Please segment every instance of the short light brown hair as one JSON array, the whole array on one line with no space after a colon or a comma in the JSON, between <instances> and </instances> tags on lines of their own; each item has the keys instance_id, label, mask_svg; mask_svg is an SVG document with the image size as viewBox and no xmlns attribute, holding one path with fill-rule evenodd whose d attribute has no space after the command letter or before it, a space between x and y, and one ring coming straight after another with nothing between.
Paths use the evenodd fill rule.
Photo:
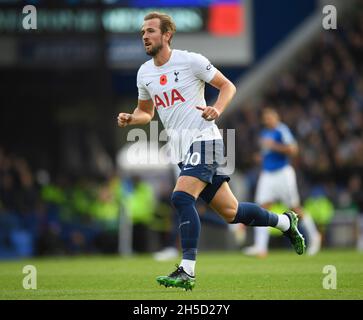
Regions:
<instances>
[{"instance_id":1,"label":"short light brown hair","mask_svg":"<svg viewBox=\"0 0 363 320\"><path fill-rule=\"evenodd\" d=\"M171 32L171 36L168 42L170 46L174 33L175 35L176 30L176 26L172 18L168 15L164 13L158 12L154 11L156 12L151 12L144 17L144 21L153 19L158 18L160 21L160 29L162 34L164 34L167 32Z\"/></svg>"}]
</instances>

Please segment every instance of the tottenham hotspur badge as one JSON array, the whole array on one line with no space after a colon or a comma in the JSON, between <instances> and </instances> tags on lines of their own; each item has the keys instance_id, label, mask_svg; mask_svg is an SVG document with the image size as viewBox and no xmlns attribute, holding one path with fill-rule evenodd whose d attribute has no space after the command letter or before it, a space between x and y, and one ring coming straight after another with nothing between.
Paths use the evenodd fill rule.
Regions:
<instances>
[{"instance_id":1,"label":"tottenham hotspur badge","mask_svg":"<svg viewBox=\"0 0 363 320\"><path fill-rule=\"evenodd\" d=\"M178 82L179 79L178 78L179 72L174 71L175 78L175 82Z\"/></svg>"}]
</instances>

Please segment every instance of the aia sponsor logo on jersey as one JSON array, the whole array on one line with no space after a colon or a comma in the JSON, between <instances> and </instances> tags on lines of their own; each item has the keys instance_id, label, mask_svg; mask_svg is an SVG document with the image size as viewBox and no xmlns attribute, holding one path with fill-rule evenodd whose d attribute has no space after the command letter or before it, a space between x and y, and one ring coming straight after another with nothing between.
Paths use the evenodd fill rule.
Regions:
<instances>
[{"instance_id":1,"label":"aia sponsor logo on jersey","mask_svg":"<svg viewBox=\"0 0 363 320\"><path fill-rule=\"evenodd\" d=\"M167 81L167 76L165 75L161 75L160 78L160 84L162 85L166 85Z\"/></svg>"},{"instance_id":2,"label":"aia sponsor logo on jersey","mask_svg":"<svg viewBox=\"0 0 363 320\"><path fill-rule=\"evenodd\" d=\"M185 99L177 89L172 89L169 95L168 94L167 92L163 92L163 93L161 96L157 95L154 96L154 103L156 108L160 107L161 106L165 108L171 106L172 106L178 101L185 102Z\"/></svg>"}]
</instances>

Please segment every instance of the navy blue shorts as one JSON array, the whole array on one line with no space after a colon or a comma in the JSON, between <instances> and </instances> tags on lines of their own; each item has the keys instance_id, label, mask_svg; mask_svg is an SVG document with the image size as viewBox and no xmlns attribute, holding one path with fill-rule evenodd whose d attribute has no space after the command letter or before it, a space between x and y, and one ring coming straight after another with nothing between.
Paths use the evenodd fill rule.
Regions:
<instances>
[{"instance_id":1,"label":"navy blue shorts","mask_svg":"<svg viewBox=\"0 0 363 320\"><path fill-rule=\"evenodd\" d=\"M208 141L199 141L192 143L185 161L178 164L181 171L179 176L193 176L207 183L207 185L200 194L199 198L203 199L206 203L210 203L218 190L224 181L229 181L230 177L224 174L219 170L221 165L223 162L224 151L223 140L210 140Z\"/></svg>"}]
</instances>

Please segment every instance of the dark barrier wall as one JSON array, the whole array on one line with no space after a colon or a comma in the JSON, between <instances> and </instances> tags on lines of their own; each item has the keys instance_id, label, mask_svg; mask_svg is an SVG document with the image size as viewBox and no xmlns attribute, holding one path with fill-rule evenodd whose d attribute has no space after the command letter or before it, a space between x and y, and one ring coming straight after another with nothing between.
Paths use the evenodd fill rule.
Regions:
<instances>
[{"instance_id":1,"label":"dark barrier wall","mask_svg":"<svg viewBox=\"0 0 363 320\"><path fill-rule=\"evenodd\" d=\"M255 42L255 57L257 62L272 49L302 22L307 17L314 11L317 6L317 0L292 1L290 0L276 0L272 1L268 0L254 0L253 3L254 21L253 25Z\"/></svg>"}]
</instances>

